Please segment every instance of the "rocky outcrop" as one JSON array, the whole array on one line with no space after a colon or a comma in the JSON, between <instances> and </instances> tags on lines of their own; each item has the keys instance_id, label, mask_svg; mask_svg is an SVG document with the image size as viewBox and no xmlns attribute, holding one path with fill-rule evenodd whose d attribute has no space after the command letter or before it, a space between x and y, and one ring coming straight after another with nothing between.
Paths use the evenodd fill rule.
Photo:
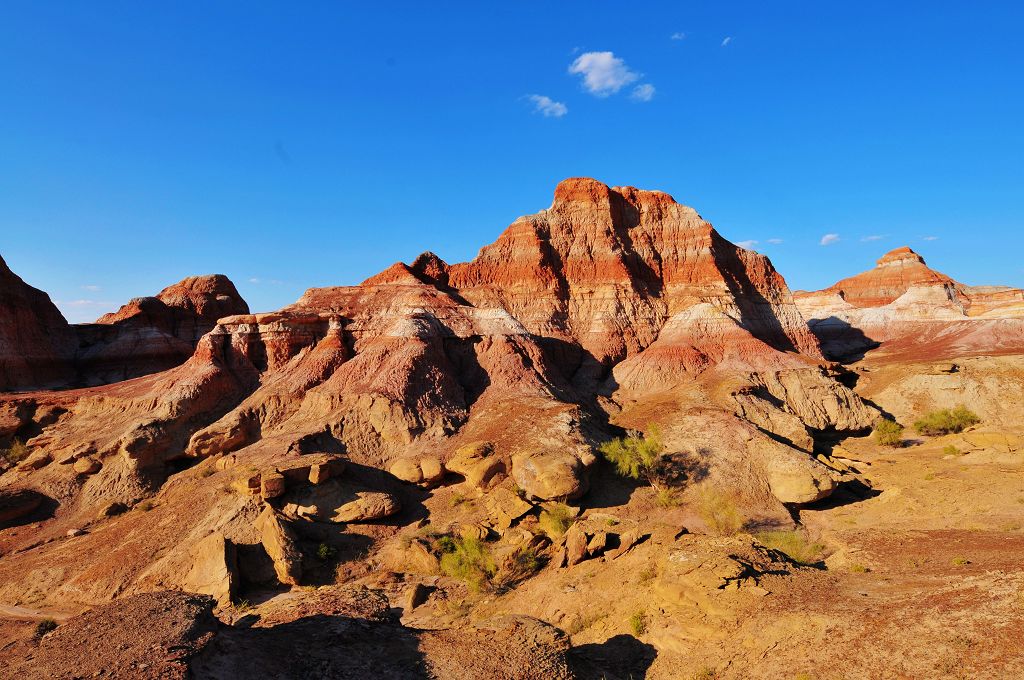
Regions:
<instances>
[{"instance_id":1,"label":"rocky outcrop","mask_svg":"<svg viewBox=\"0 0 1024 680\"><path fill-rule=\"evenodd\" d=\"M192 566L183 583L185 590L209 595L215 598L219 606L229 606L239 582L237 566L237 552L232 542L219 532L214 532L194 546L192 552Z\"/></svg>"},{"instance_id":2,"label":"rocky outcrop","mask_svg":"<svg viewBox=\"0 0 1024 680\"><path fill-rule=\"evenodd\" d=\"M76 349L76 339L72 329L47 294L28 285L10 270L0 257L0 392L5 392L33 388L58 386L66 383L72 372L71 360Z\"/></svg>"},{"instance_id":3,"label":"rocky outcrop","mask_svg":"<svg viewBox=\"0 0 1024 680\"><path fill-rule=\"evenodd\" d=\"M222 275L191 277L166 288L156 296L133 299L115 313L105 315L93 324L70 325L45 293L27 285L0 260L0 392L79 385L100 385L166 370L182 363L193 354L200 338L214 327L218 319L224 316L248 313L248 308L229 279Z\"/></svg>"},{"instance_id":4,"label":"rocky outcrop","mask_svg":"<svg viewBox=\"0 0 1024 680\"><path fill-rule=\"evenodd\" d=\"M796 303L829 356L839 360L859 359L868 351L883 347L877 354L895 359L935 359L1011 353L1024 350L1024 291L1002 287L970 287L929 268L922 257L904 246L881 257L874 269L843 280L822 291L795 294Z\"/></svg>"},{"instance_id":5,"label":"rocky outcrop","mask_svg":"<svg viewBox=\"0 0 1024 680\"><path fill-rule=\"evenodd\" d=\"M80 344L75 356L79 382L89 385L113 382L165 370L180 364L191 356L200 338L214 328L219 318L248 313L248 307L228 278L222 274L187 278L166 288L155 296L132 299L116 312L102 316L95 323L74 326Z\"/></svg>"}]
</instances>

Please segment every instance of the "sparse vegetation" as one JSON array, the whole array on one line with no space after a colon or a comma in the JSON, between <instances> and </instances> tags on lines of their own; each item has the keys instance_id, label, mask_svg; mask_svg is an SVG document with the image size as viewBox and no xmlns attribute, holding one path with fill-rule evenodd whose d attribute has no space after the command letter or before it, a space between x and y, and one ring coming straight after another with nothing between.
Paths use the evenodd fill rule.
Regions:
<instances>
[{"instance_id":1,"label":"sparse vegetation","mask_svg":"<svg viewBox=\"0 0 1024 680\"><path fill-rule=\"evenodd\" d=\"M523 547L518 549L503 563L502 568L496 579L502 588L509 588L537 573L543 566L544 562L535 549L528 547Z\"/></svg>"},{"instance_id":2,"label":"sparse vegetation","mask_svg":"<svg viewBox=\"0 0 1024 680\"><path fill-rule=\"evenodd\" d=\"M325 543L320 543L317 549L317 557L321 560L326 562L333 561L337 555L337 549Z\"/></svg>"},{"instance_id":3,"label":"sparse vegetation","mask_svg":"<svg viewBox=\"0 0 1024 680\"><path fill-rule=\"evenodd\" d=\"M902 446L904 428L894 420L883 418L876 422L873 430L875 439L877 443L884 446L897 447Z\"/></svg>"},{"instance_id":4,"label":"sparse vegetation","mask_svg":"<svg viewBox=\"0 0 1024 680\"><path fill-rule=\"evenodd\" d=\"M705 666L692 675L692 680L715 680L719 677L717 671L711 667Z\"/></svg>"},{"instance_id":5,"label":"sparse vegetation","mask_svg":"<svg viewBox=\"0 0 1024 680\"><path fill-rule=\"evenodd\" d=\"M744 526L746 519L737 507L732 497L713 487L705 485L696 495L696 510L708 529L719 535L733 535L739 532Z\"/></svg>"},{"instance_id":6,"label":"sparse vegetation","mask_svg":"<svg viewBox=\"0 0 1024 680\"><path fill-rule=\"evenodd\" d=\"M252 611L255 607L250 601L246 599L242 599L234 603L232 607L236 613L243 614Z\"/></svg>"},{"instance_id":7,"label":"sparse vegetation","mask_svg":"<svg viewBox=\"0 0 1024 680\"><path fill-rule=\"evenodd\" d=\"M449 503L452 508L457 507L467 502L468 500L466 496L461 493L455 493L451 498Z\"/></svg>"},{"instance_id":8,"label":"sparse vegetation","mask_svg":"<svg viewBox=\"0 0 1024 680\"><path fill-rule=\"evenodd\" d=\"M961 432L966 428L981 422L980 417L962 404L952 409L942 409L928 413L919 420L914 423L914 428L919 434L933 436Z\"/></svg>"},{"instance_id":9,"label":"sparse vegetation","mask_svg":"<svg viewBox=\"0 0 1024 680\"><path fill-rule=\"evenodd\" d=\"M951 563L955 566L965 566L971 563L966 557L954 557Z\"/></svg>"},{"instance_id":10,"label":"sparse vegetation","mask_svg":"<svg viewBox=\"0 0 1024 680\"><path fill-rule=\"evenodd\" d=\"M960 449L953 445L947 445L943 450L944 455L957 456L964 455L964 452L960 450Z\"/></svg>"},{"instance_id":11,"label":"sparse vegetation","mask_svg":"<svg viewBox=\"0 0 1024 680\"><path fill-rule=\"evenodd\" d=\"M583 615L578 615L573 618L566 631L571 635L575 635L591 627L600 620L606 618L607 614L598 612L593 612Z\"/></svg>"},{"instance_id":12,"label":"sparse vegetation","mask_svg":"<svg viewBox=\"0 0 1024 680\"><path fill-rule=\"evenodd\" d=\"M677 489L665 488L658 490L656 501L659 507L666 508L672 508L680 506L682 503L682 495Z\"/></svg>"},{"instance_id":13,"label":"sparse vegetation","mask_svg":"<svg viewBox=\"0 0 1024 680\"><path fill-rule=\"evenodd\" d=\"M35 638L41 638L58 627L57 622L51 618L46 618L39 621L35 629Z\"/></svg>"},{"instance_id":14,"label":"sparse vegetation","mask_svg":"<svg viewBox=\"0 0 1024 680\"><path fill-rule=\"evenodd\" d=\"M136 506L139 509L146 512L151 511L155 507L155 503L151 500L147 499L138 503Z\"/></svg>"},{"instance_id":15,"label":"sparse vegetation","mask_svg":"<svg viewBox=\"0 0 1024 680\"><path fill-rule=\"evenodd\" d=\"M478 591L485 587L496 574L496 566L488 548L484 542L474 538L455 538L448 536L443 536L434 543L441 552L440 569L445 575L465 581L472 591Z\"/></svg>"},{"instance_id":16,"label":"sparse vegetation","mask_svg":"<svg viewBox=\"0 0 1024 680\"><path fill-rule=\"evenodd\" d=\"M655 568L653 565L649 565L638 573L638 582L643 583L648 582L654 579L657 573Z\"/></svg>"},{"instance_id":17,"label":"sparse vegetation","mask_svg":"<svg viewBox=\"0 0 1024 680\"><path fill-rule=\"evenodd\" d=\"M629 625L631 630L635 636L641 636L647 632L648 623L646 614L641 609L632 614L629 620Z\"/></svg>"},{"instance_id":18,"label":"sparse vegetation","mask_svg":"<svg viewBox=\"0 0 1024 680\"><path fill-rule=\"evenodd\" d=\"M26 459L31 452L31 448L19 440L15 438L7 449L0 450L0 454L11 464L16 464Z\"/></svg>"},{"instance_id":19,"label":"sparse vegetation","mask_svg":"<svg viewBox=\"0 0 1024 680\"><path fill-rule=\"evenodd\" d=\"M541 512L539 519L539 523L542 530L551 538L557 538L562 536L575 521L575 514L569 506L561 503L556 503L549 506Z\"/></svg>"},{"instance_id":20,"label":"sparse vegetation","mask_svg":"<svg viewBox=\"0 0 1024 680\"><path fill-rule=\"evenodd\" d=\"M854 563L849 565L848 570L852 573L866 573L870 571L868 567L862 564L858 563Z\"/></svg>"},{"instance_id":21,"label":"sparse vegetation","mask_svg":"<svg viewBox=\"0 0 1024 680\"><path fill-rule=\"evenodd\" d=\"M799 564L813 564L820 561L824 545L810 541L804 532L797 530L774 530L755 533L755 536L760 543L766 547L782 552Z\"/></svg>"},{"instance_id":22,"label":"sparse vegetation","mask_svg":"<svg viewBox=\"0 0 1024 680\"><path fill-rule=\"evenodd\" d=\"M629 435L625 437L614 439L601 445L600 451L605 458L614 465L618 474L632 479L639 480L643 479L656 486L656 469L663 453L663 446L658 429L652 426L647 435Z\"/></svg>"}]
</instances>

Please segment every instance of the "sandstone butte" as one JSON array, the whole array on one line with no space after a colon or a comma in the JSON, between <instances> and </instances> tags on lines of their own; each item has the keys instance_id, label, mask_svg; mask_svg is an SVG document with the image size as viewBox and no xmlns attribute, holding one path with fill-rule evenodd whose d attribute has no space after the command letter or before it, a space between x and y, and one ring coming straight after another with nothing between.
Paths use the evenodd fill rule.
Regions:
<instances>
[{"instance_id":1,"label":"sandstone butte","mask_svg":"<svg viewBox=\"0 0 1024 680\"><path fill-rule=\"evenodd\" d=\"M551 207L516 220L471 262L450 264L429 252L354 285L309 289L297 302L275 312L252 314L226 276L192 277L86 325L69 325L49 299L0 264L0 431L0 444L27 443L18 460L0 464L0 605L69 612L97 608L61 626L70 649L85 649L89 621L102 621L116 635L119 611L180 611L189 624L154 630L149 644L190 650L179 665L155 664L152 675L190 668L201 677L287 676L257 635L210 619L213 606L231 624L235 601L299 586L329 584L313 595L267 603L260 630L286 624L306 632L277 641L341 673L356 673L360 657L317 656L334 643L302 616L347 616L373 623L349 639L369 664L409 662L438 678L476 664L481 678L521 666L520 677L627 677L633 667L606 665L609 657L651 665L644 645L577 650L555 625L600 633L564 580L579 570L621 583L623 564L656 574L630 592L650 607L690 618L750 609L724 592L762 598L769 574L804 574L804 567L744 533L723 536L720 515L700 508L727 507L750 526L793 528L839 493L838 505L871 497L869 480L837 443L862 440L882 414L907 420L922 406L948 407L968 394L986 422L1008 421L1023 405L1005 391L1021 377L1012 360L1023 352L1024 297L1019 289L970 287L932 270L909 247L891 251L872 269L819 292L792 294L767 257L730 243L696 213L666 194L573 177L557 185ZM656 503L653 489L617 478L597 452L602 443L625 432L657 430L668 458L686 468L689 482ZM443 571L438 534L484 540L494 559L496 604ZM705 633L667 628L654 641L663 677L679 677ZM578 519L567 533L541 528L557 503L569 503ZM19 659L24 673L52 673L56 641L47 660ZM112 652L127 675L140 670L131 652ZM477 604L470 619L443 604L456 599ZM518 573L525 551L542 572ZM387 618L388 602L405 611L401 625ZM211 597L177 596L162 591L195 591Z\"/></svg>"}]
</instances>

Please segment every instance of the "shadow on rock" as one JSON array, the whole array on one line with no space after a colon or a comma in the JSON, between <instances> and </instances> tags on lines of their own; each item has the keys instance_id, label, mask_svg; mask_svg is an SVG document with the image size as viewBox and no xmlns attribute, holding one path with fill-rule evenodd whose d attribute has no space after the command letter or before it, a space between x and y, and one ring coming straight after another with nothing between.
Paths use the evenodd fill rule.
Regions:
<instances>
[{"instance_id":1,"label":"shadow on rock","mask_svg":"<svg viewBox=\"0 0 1024 680\"><path fill-rule=\"evenodd\" d=\"M23 525L44 520L52 517L59 504L56 500L34 489L14 489L0 492L0 529Z\"/></svg>"},{"instance_id":2,"label":"shadow on rock","mask_svg":"<svg viewBox=\"0 0 1024 680\"><path fill-rule=\"evenodd\" d=\"M632 635L620 634L600 643L585 644L574 647L569 654L577 680L642 680L647 677L647 673L657 656L657 650L651 645L644 643Z\"/></svg>"}]
</instances>

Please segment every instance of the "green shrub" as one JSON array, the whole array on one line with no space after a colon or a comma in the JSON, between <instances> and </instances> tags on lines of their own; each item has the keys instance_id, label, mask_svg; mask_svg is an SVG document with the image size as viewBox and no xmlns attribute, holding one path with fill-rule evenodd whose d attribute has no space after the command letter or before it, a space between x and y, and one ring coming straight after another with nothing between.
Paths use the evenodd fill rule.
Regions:
<instances>
[{"instance_id":1,"label":"green shrub","mask_svg":"<svg viewBox=\"0 0 1024 680\"><path fill-rule=\"evenodd\" d=\"M640 636L647 632L647 618L645 613L641 610L636 612L630 617L629 622L630 628L635 636Z\"/></svg>"},{"instance_id":2,"label":"green shrub","mask_svg":"<svg viewBox=\"0 0 1024 680\"><path fill-rule=\"evenodd\" d=\"M494 561L486 544L478 539L472 538L456 538L445 536L438 540L436 544L442 553L440 559L440 569L445 575L465 581L469 586L471 590L478 591L488 584L497 571Z\"/></svg>"},{"instance_id":3,"label":"green shrub","mask_svg":"<svg viewBox=\"0 0 1024 680\"><path fill-rule=\"evenodd\" d=\"M931 436L962 432L966 428L981 422L979 416L961 404L953 409L943 409L931 412L914 423L914 428L919 434Z\"/></svg>"},{"instance_id":4,"label":"green shrub","mask_svg":"<svg viewBox=\"0 0 1024 680\"><path fill-rule=\"evenodd\" d=\"M664 508L672 508L680 506L682 503L682 495L678 490L670 488L667 488L658 490L656 501L658 506Z\"/></svg>"},{"instance_id":5,"label":"green shrub","mask_svg":"<svg viewBox=\"0 0 1024 680\"><path fill-rule=\"evenodd\" d=\"M10 464L16 464L26 459L31 452L31 448L16 438L8 448L2 451L3 456Z\"/></svg>"},{"instance_id":6,"label":"green shrub","mask_svg":"<svg viewBox=\"0 0 1024 680\"><path fill-rule=\"evenodd\" d=\"M713 487L704 485L696 494L696 510L708 529L719 535L733 535L739 532L746 523L746 519L737 507L732 496L726 494Z\"/></svg>"},{"instance_id":7,"label":"green shrub","mask_svg":"<svg viewBox=\"0 0 1024 680\"><path fill-rule=\"evenodd\" d=\"M40 638L44 636L48 633L56 629L58 626L57 622L51 618L46 618L39 621L35 629L35 634L36 638Z\"/></svg>"},{"instance_id":8,"label":"green shrub","mask_svg":"<svg viewBox=\"0 0 1024 680\"><path fill-rule=\"evenodd\" d=\"M631 479L653 481L654 472L663 452L663 446L658 428L650 428L649 434L645 436L630 435L625 437L614 439L601 445L599 450L605 458L614 465L618 474Z\"/></svg>"},{"instance_id":9,"label":"green shrub","mask_svg":"<svg viewBox=\"0 0 1024 680\"><path fill-rule=\"evenodd\" d=\"M896 422L890 419L882 418L875 423L874 430L874 435L877 443L884 446L898 447L902 445L904 428Z\"/></svg>"},{"instance_id":10,"label":"green shrub","mask_svg":"<svg viewBox=\"0 0 1024 680\"><path fill-rule=\"evenodd\" d=\"M317 557L323 561L332 561L337 555L337 549L325 543L320 543L317 549Z\"/></svg>"},{"instance_id":11,"label":"green shrub","mask_svg":"<svg viewBox=\"0 0 1024 680\"><path fill-rule=\"evenodd\" d=\"M960 450L960 449L953 445L948 445L943 448L943 453L946 455L955 456L964 455L964 452Z\"/></svg>"},{"instance_id":12,"label":"green shrub","mask_svg":"<svg viewBox=\"0 0 1024 680\"><path fill-rule=\"evenodd\" d=\"M540 513L539 520L540 526L547 535L552 538L557 538L562 536L575 521L575 514L569 506L561 503L556 503L549 506Z\"/></svg>"},{"instance_id":13,"label":"green shrub","mask_svg":"<svg viewBox=\"0 0 1024 680\"><path fill-rule=\"evenodd\" d=\"M755 536L760 543L765 546L783 553L799 564L813 564L819 561L824 548L822 544L810 542L804 532L793 530L774 530L755 533Z\"/></svg>"}]
</instances>

